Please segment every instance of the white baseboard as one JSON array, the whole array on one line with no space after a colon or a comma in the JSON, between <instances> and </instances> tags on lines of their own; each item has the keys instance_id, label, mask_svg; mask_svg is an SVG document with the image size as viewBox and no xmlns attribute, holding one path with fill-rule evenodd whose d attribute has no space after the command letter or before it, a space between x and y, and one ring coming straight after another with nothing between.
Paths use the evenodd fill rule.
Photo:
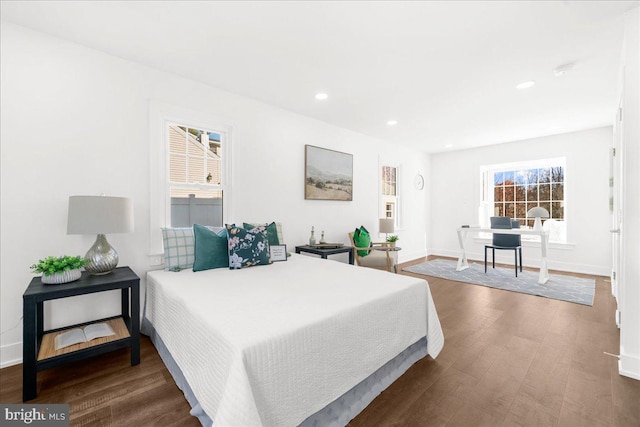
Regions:
<instances>
[{"instance_id":1,"label":"white baseboard","mask_svg":"<svg viewBox=\"0 0 640 427\"><path fill-rule=\"evenodd\" d=\"M548 259L548 268L551 270L584 274L588 274L609 277L611 273L611 266L603 266L583 264L573 263L559 262L552 259ZM458 258L460 251L458 250L438 249L430 248L428 252L430 255L434 255ZM484 254L470 252L472 253L467 253L468 260L479 261L484 262ZM501 256L497 256L496 261L500 263L513 263L513 257ZM530 264L524 262L524 266L527 267L537 268L540 266L534 262Z\"/></svg>"},{"instance_id":2,"label":"white baseboard","mask_svg":"<svg viewBox=\"0 0 640 427\"><path fill-rule=\"evenodd\" d=\"M638 380L640 380L640 357L623 354L621 353L619 363L619 374L625 376Z\"/></svg>"},{"instance_id":3,"label":"white baseboard","mask_svg":"<svg viewBox=\"0 0 640 427\"><path fill-rule=\"evenodd\" d=\"M402 263L419 259L423 258L427 256L427 251L419 252L420 251L408 253L403 254L401 250L399 253L399 263Z\"/></svg>"},{"instance_id":4,"label":"white baseboard","mask_svg":"<svg viewBox=\"0 0 640 427\"><path fill-rule=\"evenodd\" d=\"M0 369L22 363L22 341L17 343L11 344L0 347Z\"/></svg>"}]
</instances>

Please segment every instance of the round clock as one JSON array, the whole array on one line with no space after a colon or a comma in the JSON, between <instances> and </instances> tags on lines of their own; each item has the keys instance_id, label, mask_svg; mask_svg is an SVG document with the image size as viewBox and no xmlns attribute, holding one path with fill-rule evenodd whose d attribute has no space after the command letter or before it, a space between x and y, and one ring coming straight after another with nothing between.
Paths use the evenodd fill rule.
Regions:
<instances>
[{"instance_id":1,"label":"round clock","mask_svg":"<svg viewBox=\"0 0 640 427\"><path fill-rule=\"evenodd\" d=\"M421 174L417 174L414 180L414 185L416 189L421 190L424 188L424 178Z\"/></svg>"}]
</instances>

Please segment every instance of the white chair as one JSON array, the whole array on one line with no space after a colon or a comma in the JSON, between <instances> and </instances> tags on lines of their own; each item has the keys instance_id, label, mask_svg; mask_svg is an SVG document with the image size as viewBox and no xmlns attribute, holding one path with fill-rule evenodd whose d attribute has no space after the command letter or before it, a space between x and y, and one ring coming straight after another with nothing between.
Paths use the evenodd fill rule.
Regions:
<instances>
[{"instance_id":1,"label":"white chair","mask_svg":"<svg viewBox=\"0 0 640 427\"><path fill-rule=\"evenodd\" d=\"M354 255L356 263L359 266L382 269L392 272L397 273L397 251L392 250L390 243L386 242L372 243L372 246L365 248L357 247L353 239L354 232L349 233L349 237L351 244L354 249ZM367 256L360 256L358 251L367 251Z\"/></svg>"}]
</instances>

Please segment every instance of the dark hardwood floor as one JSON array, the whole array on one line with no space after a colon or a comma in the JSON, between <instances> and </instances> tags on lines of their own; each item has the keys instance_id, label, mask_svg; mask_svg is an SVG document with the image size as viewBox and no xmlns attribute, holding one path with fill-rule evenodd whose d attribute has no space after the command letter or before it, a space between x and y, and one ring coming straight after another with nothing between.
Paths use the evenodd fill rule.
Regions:
<instances>
[{"instance_id":1,"label":"dark hardwood floor","mask_svg":"<svg viewBox=\"0 0 640 427\"><path fill-rule=\"evenodd\" d=\"M614 303L606 277L596 277L595 303L593 307L428 277L445 336L445 348L435 361L429 357L418 362L368 406L349 426L353 427L368 426L609 426L640 427L640 382L617 375L617 359L603 353L619 354L618 331L613 320ZM175 384L148 338L142 337L141 365L129 367L129 352L124 350L41 372L38 376L38 398L31 403L70 403L72 426L199 426L198 421L189 415L190 407ZM21 364L0 370L0 403L21 403ZM417 260L402 266L423 262Z\"/></svg>"}]
</instances>

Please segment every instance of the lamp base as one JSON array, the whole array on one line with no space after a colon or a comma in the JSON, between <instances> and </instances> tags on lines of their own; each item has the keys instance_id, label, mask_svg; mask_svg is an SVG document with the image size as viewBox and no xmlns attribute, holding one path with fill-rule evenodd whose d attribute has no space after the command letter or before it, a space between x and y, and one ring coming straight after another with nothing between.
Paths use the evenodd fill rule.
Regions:
<instances>
[{"instance_id":1,"label":"lamp base","mask_svg":"<svg viewBox=\"0 0 640 427\"><path fill-rule=\"evenodd\" d=\"M104 234L98 234L95 242L86 254L85 257L85 270L93 275L102 275L110 273L117 266L119 259L118 254L114 248L109 243Z\"/></svg>"},{"instance_id":2,"label":"lamp base","mask_svg":"<svg viewBox=\"0 0 640 427\"><path fill-rule=\"evenodd\" d=\"M540 217L536 217L534 223L533 230L535 231L539 231L543 230L542 222Z\"/></svg>"}]
</instances>

